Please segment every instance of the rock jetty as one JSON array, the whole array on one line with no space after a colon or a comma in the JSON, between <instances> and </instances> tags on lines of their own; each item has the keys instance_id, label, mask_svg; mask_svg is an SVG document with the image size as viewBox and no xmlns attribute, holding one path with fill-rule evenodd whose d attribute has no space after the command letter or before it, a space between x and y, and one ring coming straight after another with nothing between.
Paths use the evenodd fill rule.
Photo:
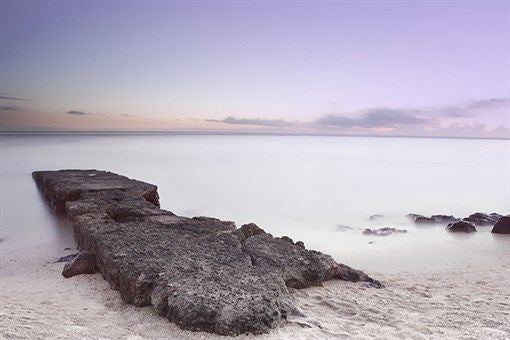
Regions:
<instances>
[{"instance_id":1,"label":"rock jetty","mask_svg":"<svg viewBox=\"0 0 510 340\"><path fill-rule=\"evenodd\" d=\"M299 312L289 288L299 289L319 285L325 281L335 279L357 282L362 280L367 285L380 288L381 284L364 273L334 261L332 257L313 250L307 250L302 242L295 242L288 237L274 237L254 224L248 224L238 228L231 222L208 217L189 218L176 215L159 207L159 198L156 186L105 171L89 170L35 171L33 177L42 193L57 212L67 215L72 222L78 247L83 252L66 265L64 276L97 271L118 291L125 302L139 306L152 305L157 313L187 330L204 331L225 335L249 333L258 334L267 332L285 321L289 315Z\"/></svg>"}]
</instances>

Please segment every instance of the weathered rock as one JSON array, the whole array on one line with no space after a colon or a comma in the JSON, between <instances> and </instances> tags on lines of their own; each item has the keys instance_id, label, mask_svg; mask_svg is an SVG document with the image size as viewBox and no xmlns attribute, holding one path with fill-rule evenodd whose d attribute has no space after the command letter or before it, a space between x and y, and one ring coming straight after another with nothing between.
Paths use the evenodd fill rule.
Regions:
<instances>
[{"instance_id":1,"label":"weathered rock","mask_svg":"<svg viewBox=\"0 0 510 340\"><path fill-rule=\"evenodd\" d=\"M352 281L363 281L375 287L383 286L362 272L335 262L330 256L311 250L306 250L302 242L294 242L288 237L276 238L251 223L236 230L234 223L206 217L189 218L177 216L160 208L156 186L107 172L91 170L64 170L54 171L34 172L33 176L40 189L57 211L66 213L72 222L79 249L89 252L94 260L95 269L118 291L125 302L140 306L153 305L158 314L186 329L205 331L228 335L247 333L263 333L278 325L297 309L288 287L305 288L333 279Z\"/></svg>"},{"instance_id":2,"label":"weathered rock","mask_svg":"<svg viewBox=\"0 0 510 340\"><path fill-rule=\"evenodd\" d=\"M388 236L397 233L407 233L407 230L403 229L398 229L391 227L383 227L385 228L374 229L366 228L362 233L363 235L384 236Z\"/></svg>"},{"instance_id":3,"label":"weathered rock","mask_svg":"<svg viewBox=\"0 0 510 340\"><path fill-rule=\"evenodd\" d=\"M468 233L477 231L475 227L472 223L464 221L457 221L459 222L450 223L446 228L448 231L453 232L463 232Z\"/></svg>"},{"instance_id":4,"label":"weathered rock","mask_svg":"<svg viewBox=\"0 0 510 340\"><path fill-rule=\"evenodd\" d=\"M502 234L510 234L510 216L503 216L501 217L500 217L496 224L494 226L491 232L493 233Z\"/></svg>"},{"instance_id":5,"label":"weathered rock","mask_svg":"<svg viewBox=\"0 0 510 340\"><path fill-rule=\"evenodd\" d=\"M63 270L62 275L67 278L78 275L85 274L91 274L95 273L96 269L96 265L95 256L91 252L85 251L80 253L76 256L69 262L65 265Z\"/></svg>"},{"instance_id":6,"label":"weathered rock","mask_svg":"<svg viewBox=\"0 0 510 340\"><path fill-rule=\"evenodd\" d=\"M76 257L80 254L79 253L76 253L61 257L53 263L59 263L66 262L66 263L71 261Z\"/></svg>"},{"instance_id":7,"label":"weathered rock","mask_svg":"<svg viewBox=\"0 0 510 340\"><path fill-rule=\"evenodd\" d=\"M496 223L502 215L495 213L488 214L477 212L463 219L465 221L470 222L476 225L477 226L486 226L495 225Z\"/></svg>"}]
</instances>

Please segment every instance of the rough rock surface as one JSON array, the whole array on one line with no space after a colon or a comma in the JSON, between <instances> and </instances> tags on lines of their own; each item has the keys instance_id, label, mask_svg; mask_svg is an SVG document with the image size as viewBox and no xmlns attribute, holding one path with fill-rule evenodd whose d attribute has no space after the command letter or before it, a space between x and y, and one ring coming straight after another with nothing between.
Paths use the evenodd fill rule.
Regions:
<instances>
[{"instance_id":1,"label":"rough rock surface","mask_svg":"<svg viewBox=\"0 0 510 340\"><path fill-rule=\"evenodd\" d=\"M387 236L398 233L407 233L407 230L403 229L398 229L391 227L383 227L385 228L373 229L367 228L361 233L364 235L371 236L369 235L378 236Z\"/></svg>"},{"instance_id":2,"label":"rough rock surface","mask_svg":"<svg viewBox=\"0 0 510 340\"><path fill-rule=\"evenodd\" d=\"M510 216L503 216L501 217L500 217L496 224L494 226L491 232L493 233L504 234L510 234Z\"/></svg>"},{"instance_id":3,"label":"rough rock surface","mask_svg":"<svg viewBox=\"0 0 510 340\"><path fill-rule=\"evenodd\" d=\"M91 252L85 251L80 253L76 256L69 262L65 265L63 270L62 275L67 278L78 275L85 274L90 274L95 273L96 269L96 265L95 256Z\"/></svg>"},{"instance_id":4,"label":"rough rock surface","mask_svg":"<svg viewBox=\"0 0 510 340\"><path fill-rule=\"evenodd\" d=\"M33 176L41 191L56 211L67 214L73 223L75 237L79 248L90 253L94 259L95 268L120 294L124 301L139 306L153 305L158 314L186 329L205 331L228 335L265 332L281 323L288 315L298 311L288 287L302 288L318 285L327 280L336 279L352 281L363 281L374 287L383 287L380 283L362 272L335 262L330 256L311 250L306 250L302 242L294 242L288 237L276 238L252 223L237 229L234 223L207 217L181 217L159 208L159 198L156 186L108 172L91 170L34 171Z\"/></svg>"},{"instance_id":5,"label":"rough rock surface","mask_svg":"<svg viewBox=\"0 0 510 340\"><path fill-rule=\"evenodd\" d=\"M477 212L463 219L465 221L470 222L476 225L477 226L486 226L495 225L496 223L502 215L495 213L488 214Z\"/></svg>"},{"instance_id":6,"label":"rough rock surface","mask_svg":"<svg viewBox=\"0 0 510 340\"><path fill-rule=\"evenodd\" d=\"M464 221L457 221L459 222L450 223L446 228L448 231L453 232L463 232L468 233L477 231L475 227L472 223Z\"/></svg>"}]
</instances>

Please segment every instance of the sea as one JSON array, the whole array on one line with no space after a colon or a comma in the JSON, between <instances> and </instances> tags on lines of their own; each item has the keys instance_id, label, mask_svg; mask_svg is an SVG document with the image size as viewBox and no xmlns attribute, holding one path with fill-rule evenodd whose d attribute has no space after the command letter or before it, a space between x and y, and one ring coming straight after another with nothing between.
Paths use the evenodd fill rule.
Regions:
<instances>
[{"instance_id":1,"label":"sea","mask_svg":"<svg viewBox=\"0 0 510 340\"><path fill-rule=\"evenodd\" d=\"M1 190L0 217L0 246L4 260L13 259L33 248L48 247L63 248L73 243L71 225L51 211L37 189L30 173L37 170L82 169L106 170L157 185L162 208L184 216L209 216L232 221L238 226L253 222L275 236L289 236L295 241L302 240L306 247L330 254L338 261L366 271L389 273L415 272L497 261L508 261L510 254L510 236L491 234L491 227L477 227L477 233L463 234L447 232L444 225L415 225L405 216L410 213L427 215L442 214L464 217L476 212L510 214L510 140L431 138L393 138L337 136L217 135L153 133L79 134L57 134L4 134L0 136ZM383 237L362 235L364 228L404 228L407 232Z\"/></svg>"}]
</instances>

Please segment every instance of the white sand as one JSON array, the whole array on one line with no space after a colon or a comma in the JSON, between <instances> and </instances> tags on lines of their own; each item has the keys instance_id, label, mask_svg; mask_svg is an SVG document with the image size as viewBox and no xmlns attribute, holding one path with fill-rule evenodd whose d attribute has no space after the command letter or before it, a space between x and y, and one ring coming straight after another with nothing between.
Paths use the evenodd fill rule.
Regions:
<instances>
[{"instance_id":1,"label":"white sand","mask_svg":"<svg viewBox=\"0 0 510 340\"><path fill-rule=\"evenodd\" d=\"M307 317L293 320L268 334L255 337L261 339L291 338L296 339L353 337L360 338L385 338L442 339L446 338L501 339L510 339L510 259L495 260L478 267L461 267L436 272L387 274L369 273L386 283L386 289L367 288L362 285L337 281L328 282L322 287L295 291L296 300ZM63 263L50 263L60 256L73 252L42 246L28 250L24 256L2 249L0 325L0 334L5 338L94 338L98 339L213 338L210 334L184 331L153 313L151 308L138 308L124 304L116 291L112 291L100 275L85 275L64 279L60 274ZM239 338L254 338L254 336L243 336Z\"/></svg>"}]
</instances>

